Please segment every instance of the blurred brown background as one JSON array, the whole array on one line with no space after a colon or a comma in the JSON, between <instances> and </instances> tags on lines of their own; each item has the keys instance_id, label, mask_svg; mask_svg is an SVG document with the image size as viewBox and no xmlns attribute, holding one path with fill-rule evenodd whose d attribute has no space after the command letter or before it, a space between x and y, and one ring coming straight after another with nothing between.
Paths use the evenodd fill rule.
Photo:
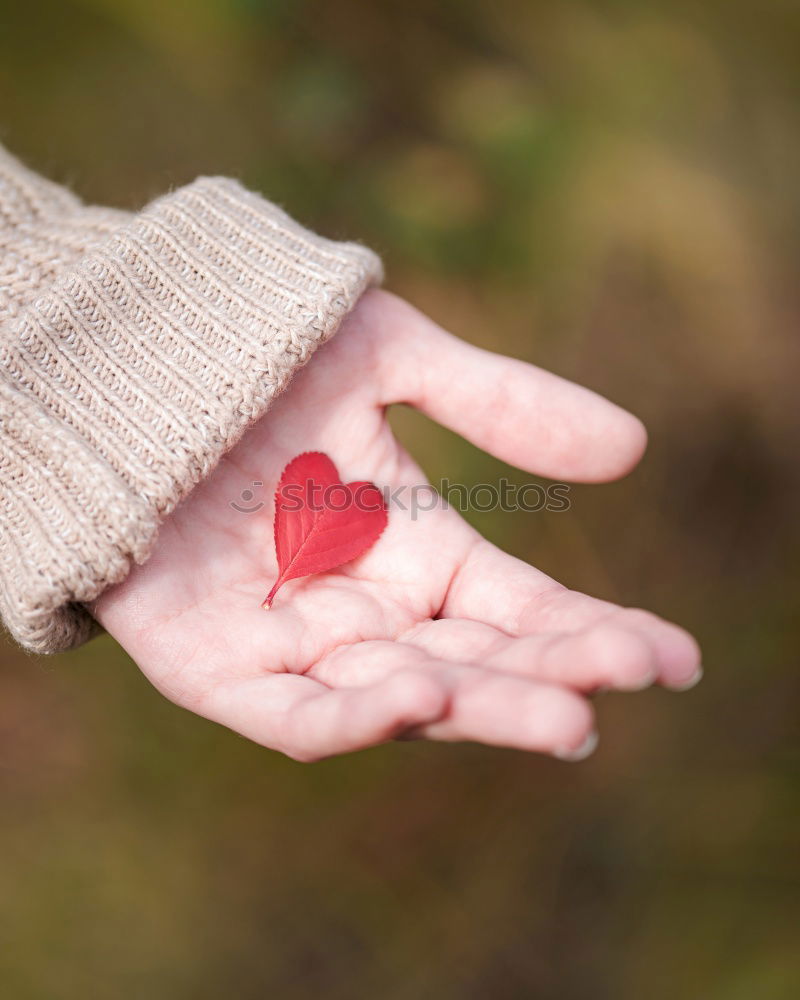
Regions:
<instances>
[{"instance_id":1,"label":"blurred brown background","mask_svg":"<svg viewBox=\"0 0 800 1000\"><path fill-rule=\"evenodd\" d=\"M327 235L361 238L385 255L390 285L470 341L521 356L606 393L646 419L651 447L642 468L619 485L574 488L570 514L482 514L474 519L491 538L573 586L613 599L648 606L693 628L704 645L707 680L687 696L664 692L600 697L601 745L595 757L581 766L472 746L395 745L310 767L294 764L173 707L152 690L108 638L56 660L34 661L5 644L0 665L0 993L11 1000L250 998L631 1000L793 1000L800 995L798 571L798 253L800 241L800 6L787 0L644 0L303 2L299 0L28 0L0 12L1 141L37 168L96 201L131 207L202 172L233 173ZM432 476L474 482L521 476L411 413L397 413L397 428Z\"/></svg>"}]
</instances>

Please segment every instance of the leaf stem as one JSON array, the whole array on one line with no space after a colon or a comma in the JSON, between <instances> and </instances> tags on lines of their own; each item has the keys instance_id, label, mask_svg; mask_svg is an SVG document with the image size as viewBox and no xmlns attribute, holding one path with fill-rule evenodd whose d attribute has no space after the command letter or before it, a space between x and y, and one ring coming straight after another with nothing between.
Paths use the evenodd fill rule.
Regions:
<instances>
[{"instance_id":1,"label":"leaf stem","mask_svg":"<svg viewBox=\"0 0 800 1000\"><path fill-rule=\"evenodd\" d=\"M268 611L271 607L275 595L283 580L279 577L269 593L262 603L261 608Z\"/></svg>"}]
</instances>

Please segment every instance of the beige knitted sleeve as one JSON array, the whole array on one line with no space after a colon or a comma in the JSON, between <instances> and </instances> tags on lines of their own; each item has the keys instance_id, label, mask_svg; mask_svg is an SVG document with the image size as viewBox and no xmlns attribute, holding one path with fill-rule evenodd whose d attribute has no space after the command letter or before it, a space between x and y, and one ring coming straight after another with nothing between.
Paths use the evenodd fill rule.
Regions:
<instances>
[{"instance_id":1,"label":"beige knitted sleeve","mask_svg":"<svg viewBox=\"0 0 800 1000\"><path fill-rule=\"evenodd\" d=\"M377 256L358 244L330 242L302 228L277 207L226 178L202 178L157 200L137 214L84 206L73 194L37 176L0 148L0 613L8 630L30 651L55 652L80 644L97 628L83 606L149 556L161 520L209 472L249 425L263 414L297 368L336 328L367 286L381 279Z\"/></svg>"}]
</instances>

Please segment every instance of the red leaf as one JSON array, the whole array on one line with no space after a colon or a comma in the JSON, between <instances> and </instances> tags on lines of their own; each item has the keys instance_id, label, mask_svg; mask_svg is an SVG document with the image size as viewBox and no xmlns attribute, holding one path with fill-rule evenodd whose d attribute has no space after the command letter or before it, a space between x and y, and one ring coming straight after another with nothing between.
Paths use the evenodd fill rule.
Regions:
<instances>
[{"instance_id":1,"label":"red leaf","mask_svg":"<svg viewBox=\"0 0 800 1000\"><path fill-rule=\"evenodd\" d=\"M261 607L269 608L278 589L289 580L334 569L355 559L373 545L385 528L388 518L383 496L374 484L365 482L342 483L331 459L321 452L307 452L296 457L284 469L276 491L274 533L279 576Z\"/></svg>"}]
</instances>

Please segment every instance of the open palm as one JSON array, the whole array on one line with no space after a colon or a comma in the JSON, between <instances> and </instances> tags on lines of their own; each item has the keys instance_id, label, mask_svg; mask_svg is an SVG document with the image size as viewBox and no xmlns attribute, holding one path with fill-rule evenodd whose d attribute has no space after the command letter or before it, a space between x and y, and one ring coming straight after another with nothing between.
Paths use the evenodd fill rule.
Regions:
<instances>
[{"instance_id":1,"label":"open palm","mask_svg":"<svg viewBox=\"0 0 800 1000\"><path fill-rule=\"evenodd\" d=\"M367 479L392 488L422 484L423 474L393 437L384 412L391 402L408 402L500 458L529 472L579 481L604 481L626 473L638 460L646 442L638 420L595 394L526 364L481 351L450 336L404 302L382 291L366 293L333 340L319 350L288 390L163 525L152 558L100 598L92 610L162 692L175 702L301 761L363 748L399 736L471 740L579 758L593 746L593 713L583 693L602 686L636 690L658 680L672 687L687 687L699 675L699 650L688 633L644 611L624 609L571 591L485 541L451 509L436 508L416 517L393 506L387 529L372 550L340 570L286 583L269 613L259 607L276 574L271 500L255 513L232 508L272 497L283 466L302 450L329 453L345 481Z\"/></svg>"}]
</instances>

